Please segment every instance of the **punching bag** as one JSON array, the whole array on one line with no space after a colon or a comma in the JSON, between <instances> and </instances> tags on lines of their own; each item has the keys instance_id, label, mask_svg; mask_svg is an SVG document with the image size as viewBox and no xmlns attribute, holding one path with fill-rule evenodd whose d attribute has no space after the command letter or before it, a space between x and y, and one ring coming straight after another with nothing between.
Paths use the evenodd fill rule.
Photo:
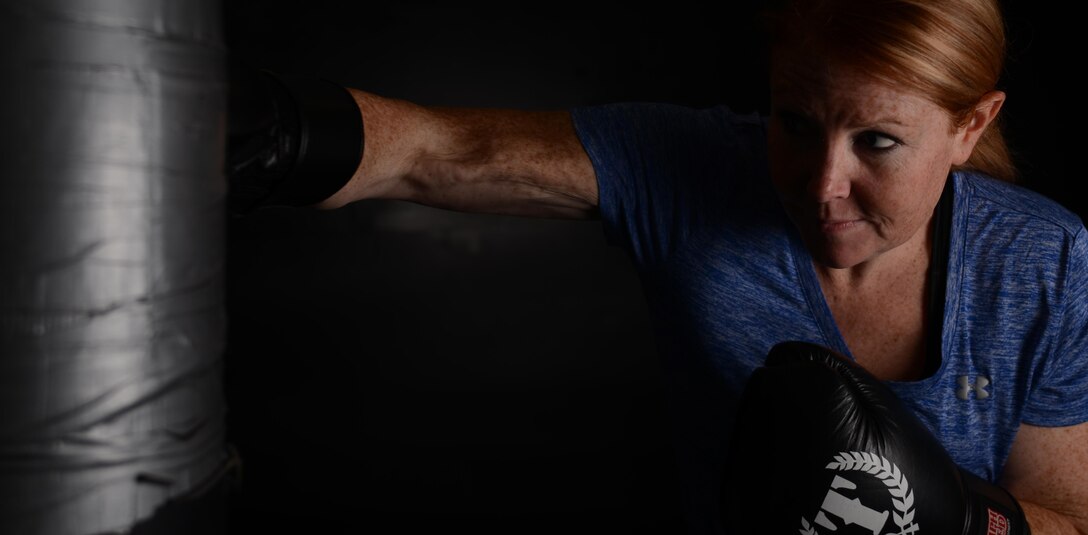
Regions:
<instances>
[{"instance_id":1,"label":"punching bag","mask_svg":"<svg viewBox=\"0 0 1088 535\"><path fill-rule=\"evenodd\" d=\"M0 50L2 139L0 143L0 489L0 532L24 535L78 535L126 532L173 500L189 496L216 478L226 462L221 364L225 338L223 281L225 184L222 171L226 108L225 63L218 0L0 0Z\"/></svg>"}]
</instances>

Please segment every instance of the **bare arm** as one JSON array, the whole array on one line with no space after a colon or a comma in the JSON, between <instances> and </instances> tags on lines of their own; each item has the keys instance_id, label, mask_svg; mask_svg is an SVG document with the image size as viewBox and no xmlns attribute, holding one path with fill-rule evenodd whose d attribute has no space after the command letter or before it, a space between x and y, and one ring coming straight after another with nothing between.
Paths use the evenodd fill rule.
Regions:
<instances>
[{"instance_id":1,"label":"bare arm","mask_svg":"<svg viewBox=\"0 0 1088 535\"><path fill-rule=\"evenodd\" d=\"M1019 431L1006 466L1003 484L1022 505L1033 535L1088 535L1088 423L1065 427L1038 427L1024 424Z\"/></svg>"},{"instance_id":2,"label":"bare arm","mask_svg":"<svg viewBox=\"0 0 1088 535\"><path fill-rule=\"evenodd\" d=\"M537 112L509 110L430 108L353 89L352 93L364 118L365 148L360 166L349 182L333 196L318 204L318 208L335 208L358 200L379 198L405 200L436 207L462 211L559 218L592 218L596 216L598 198L596 178L590 161L574 131L569 113L564 111Z\"/></svg>"}]
</instances>

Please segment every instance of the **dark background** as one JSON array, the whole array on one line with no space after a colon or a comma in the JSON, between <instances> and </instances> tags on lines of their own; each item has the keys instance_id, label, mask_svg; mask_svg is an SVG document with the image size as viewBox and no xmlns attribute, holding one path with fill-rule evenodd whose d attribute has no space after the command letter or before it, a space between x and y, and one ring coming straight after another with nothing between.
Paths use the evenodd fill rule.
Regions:
<instances>
[{"instance_id":1,"label":"dark background","mask_svg":"<svg viewBox=\"0 0 1088 535\"><path fill-rule=\"evenodd\" d=\"M372 200L333 211L271 208L230 223L228 306L231 326L227 364L230 438L243 460L242 486L232 505L232 533L410 533L467 529L477 533L676 533L679 529L663 397L646 309L636 275L622 252L605 244L599 223L462 214L400 202ZM741 111L766 111L765 67L750 1L711 8L691 3L511 3L502 8L480 3L225 0L227 42L233 56L260 68L325 77L346 85L425 104L546 109L622 100L669 101L698 107L724 102ZM1072 195L1074 151L1080 150L1080 91L1072 80L1084 47L1037 3L1007 0L1011 58L1006 78L1008 131L1025 183L1084 215L1085 201Z\"/></svg>"}]
</instances>

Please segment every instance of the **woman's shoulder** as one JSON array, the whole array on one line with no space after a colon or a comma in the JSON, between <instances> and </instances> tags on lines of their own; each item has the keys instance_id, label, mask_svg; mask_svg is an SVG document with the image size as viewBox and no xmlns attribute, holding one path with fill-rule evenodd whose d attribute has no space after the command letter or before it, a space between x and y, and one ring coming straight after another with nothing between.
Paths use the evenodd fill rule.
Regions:
<instances>
[{"instance_id":1,"label":"woman's shoulder","mask_svg":"<svg viewBox=\"0 0 1088 535\"><path fill-rule=\"evenodd\" d=\"M569 111L574 118L576 126L626 124L643 125L669 129L702 128L720 128L746 130L761 133L766 126L766 118L757 111L738 111L726 105L718 105L701 107L667 102L625 101L572 107Z\"/></svg>"},{"instance_id":2,"label":"woman's shoulder","mask_svg":"<svg viewBox=\"0 0 1088 535\"><path fill-rule=\"evenodd\" d=\"M1057 201L1025 186L996 179L978 171L958 171L957 175L960 183L969 194L972 213L983 216L987 221L995 217L1020 219L1025 224L1058 230L1070 235L1076 235L1084 229L1083 221L1078 215Z\"/></svg>"},{"instance_id":3,"label":"woman's shoulder","mask_svg":"<svg viewBox=\"0 0 1088 535\"><path fill-rule=\"evenodd\" d=\"M761 171L766 158L765 120L756 112L738 112L727 106L695 107L672 103L636 101L591 105L571 109L572 120L576 134L598 169L613 167L619 163L631 168L633 173L658 172L698 180L699 176L709 179L726 174L747 176Z\"/></svg>"}]
</instances>

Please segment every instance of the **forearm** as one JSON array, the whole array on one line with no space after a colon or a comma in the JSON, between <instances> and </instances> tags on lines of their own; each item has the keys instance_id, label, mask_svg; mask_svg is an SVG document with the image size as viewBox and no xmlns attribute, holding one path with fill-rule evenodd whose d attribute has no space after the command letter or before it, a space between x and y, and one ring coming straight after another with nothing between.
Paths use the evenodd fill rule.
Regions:
<instances>
[{"instance_id":1,"label":"forearm","mask_svg":"<svg viewBox=\"0 0 1088 535\"><path fill-rule=\"evenodd\" d=\"M1031 502L1020 500L1019 502L1022 508L1033 535L1088 535L1088 518L1072 516L1068 514L1061 513L1054 510Z\"/></svg>"},{"instance_id":2,"label":"forearm","mask_svg":"<svg viewBox=\"0 0 1088 535\"><path fill-rule=\"evenodd\" d=\"M569 114L562 112L533 112L509 110L426 108L408 102L385 98L357 90L351 90L362 113L366 141L360 165L351 180L336 194L319 204L318 208L335 208L358 200L380 198L406 200L431 206L462 211L550 217L584 218L594 216L596 208L596 184L591 165L574 133Z\"/></svg>"},{"instance_id":3,"label":"forearm","mask_svg":"<svg viewBox=\"0 0 1088 535\"><path fill-rule=\"evenodd\" d=\"M1059 427L1042 427L1024 423L1020 426L1004 471L1002 485L1020 503L1034 535L1063 534L1088 535L1088 446L1088 423Z\"/></svg>"}]
</instances>

